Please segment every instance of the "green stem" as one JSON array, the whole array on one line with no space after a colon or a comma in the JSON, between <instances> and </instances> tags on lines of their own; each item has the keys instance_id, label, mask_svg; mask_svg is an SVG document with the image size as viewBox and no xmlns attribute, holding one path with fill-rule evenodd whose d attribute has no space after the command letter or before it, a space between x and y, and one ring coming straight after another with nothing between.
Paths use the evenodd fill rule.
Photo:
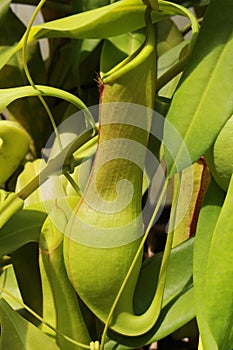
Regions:
<instances>
[{"instance_id":1,"label":"green stem","mask_svg":"<svg viewBox=\"0 0 233 350\"><path fill-rule=\"evenodd\" d=\"M68 181L69 181L71 185L77 193L78 195L79 193L80 197L82 196L79 186L77 184L68 172L65 172L64 175Z\"/></svg>"},{"instance_id":2,"label":"green stem","mask_svg":"<svg viewBox=\"0 0 233 350\"><path fill-rule=\"evenodd\" d=\"M156 86L156 90L157 92L164 86L168 83L176 76L183 71L184 68L188 58L188 55L187 55L180 60L166 72L160 77L158 78Z\"/></svg>"},{"instance_id":3,"label":"green stem","mask_svg":"<svg viewBox=\"0 0 233 350\"><path fill-rule=\"evenodd\" d=\"M17 196L18 195L14 193L10 193L4 201L0 206L0 228L2 228L9 220L13 215L23 208L24 204L24 201Z\"/></svg>"},{"instance_id":4,"label":"green stem","mask_svg":"<svg viewBox=\"0 0 233 350\"><path fill-rule=\"evenodd\" d=\"M181 29L181 33L183 37L184 36L191 30L191 24L189 24L187 25ZM203 17L199 18L198 17L197 21L200 25L203 21Z\"/></svg>"}]
</instances>

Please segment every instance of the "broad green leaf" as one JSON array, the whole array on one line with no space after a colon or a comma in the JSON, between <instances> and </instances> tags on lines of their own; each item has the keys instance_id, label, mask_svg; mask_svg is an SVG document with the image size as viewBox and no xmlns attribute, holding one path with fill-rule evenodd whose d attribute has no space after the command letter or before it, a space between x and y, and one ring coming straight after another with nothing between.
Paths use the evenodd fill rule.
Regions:
<instances>
[{"instance_id":1,"label":"broad green leaf","mask_svg":"<svg viewBox=\"0 0 233 350\"><path fill-rule=\"evenodd\" d=\"M232 24L233 2L230 0L217 1L219 0L212 0L209 5L201 31L189 61L186 67L178 88L174 96L167 118L173 125L180 134L183 141L188 149L192 161L197 161L211 145L219 132L232 113L233 107L233 91L232 87L233 75L232 63L233 49L233 37ZM175 142L173 138L174 134L170 132L165 123L165 132L164 137L166 145L170 144L172 148L176 150L173 160L167 153L166 158L170 177L176 172L175 166L180 170L184 168L188 165L183 156L184 145Z\"/></svg>"},{"instance_id":2,"label":"broad green leaf","mask_svg":"<svg viewBox=\"0 0 233 350\"><path fill-rule=\"evenodd\" d=\"M210 350L219 350L230 349L232 345L233 293L232 288L233 271L232 267L233 249L233 220L232 216L233 200L233 176L222 207L220 207L222 201L225 195L214 184L211 189L212 191L207 198L212 200L207 207L204 207L204 212L200 218L196 246L195 244L194 267L195 296L196 302L197 316L202 342L204 349Z\"/></svg>"},{"instance_id":3,"label":"broad green leaf","mask_svg":"<svg viewBox=\"0 0 233 350\"><path fill-rule=\"evenodd\" d=\"M33 210L22 210L14 215L3 227L0 232L0 256L6 255L11 253L24 245L29 242L38 242L39 234L43 223L47 215L47 214L39 211Z\"/></svg>"},{"instance_id":4,"label":"broad green leaf","mask_svg":"<svg viewBox=\"0 0 233 350\"><path fill-rule=\"evenodd\" d=\"M1 331L1 336L0 341L1 349L7 349L28 350L32 349L35 350L39 350L43 349L50 350L59 350L56 344L47 336L29 322L20 316L16 311L12 309L6 301L2 297L0 300L0 309Z\"/></svg>"},{"instance_id":5,"label":"broad green leaf","mask_svg":"<svg viewBox=\"0 0 233 350\"><path fill-rule=\"evenodd\" d=\"M144 15L146 7L141 0L123 0L103 7L84 12L48 23L33 27L31 34L34 38L37 38L49 35L51 37L69 36L69 37L77 39L88 38L104 38L125 33L126 32L134 30L144 26ZM160 14L156 14L157 20L167 16L167 14L162 13ZM129 15L131 20L129 22Z\"/></svg>"},{"instance_id":6,"label":"broad green leaf","mask_svg":"<svg viewBox=\"0 0 233 350\"><path fill-rule=\"evenodd\" d=\"M66 37L75 39L96 38L102 39L118 35L144 27L145 23L144 16L146 7L141 0L123 0L103 7L81 13L32 27L28 40L28 42L45 37ZM178 5L166 1L160 0L159 3L159 7L160 11L153 11L152 15L152 19L154 23L159 21L172 15L178 14L183 16L187 16L192 22L194 32L196 32L198 27L192 14L184 8ZM13 54L23 47L23 39L13 48L6 48L0 58L0 69L2 68Z\"/></svg>"},{"instance_id":7,"label":"broad green leaf","mask_svg":"<svg viewBox=\"0 0 233 350\"><path fill-rule=\"evenodd\" d=\"M206 273L208 262L210 249L211 245L212 237L224 200L225 195L224 191L219 188L216 183L212 180L206 194L202 209L201 209L198 222L195 242L194 253L194 266L193 270L194 284L195 302L196 306L197 319L200 329L201 335L204 331L204 333L210 334L208 323L206 317L206 306L204 302L205 298L205 287Z\"/></svg>"},{"instance_id":8,"label":"broad green leaf","mask_svg":"<svg viewBox=\"0 0 233 350\"><path fill-rule=\"evenodd\" d=\"M217 183L223 190L227 192L233 170L233 114L227 121L223 128L218 135L210 149L208 149L205 155L206 162L208 166L213 177Z\"/></svg>"}]
</instances>

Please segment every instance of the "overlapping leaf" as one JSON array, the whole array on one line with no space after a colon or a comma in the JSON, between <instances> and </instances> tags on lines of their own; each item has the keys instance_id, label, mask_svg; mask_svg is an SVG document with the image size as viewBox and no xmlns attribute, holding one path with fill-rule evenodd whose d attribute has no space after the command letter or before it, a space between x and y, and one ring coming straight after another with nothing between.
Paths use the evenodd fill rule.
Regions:
<instances>
[{"instance_id":1,"label":"overlapping leaf","mask_svg":"<svg viewBox=\"0 0 233 350\"><path fill-rule=\"evenodd\" d=\"M1 230L0 235L0 256L6 255L12 252L21 247L25 244L29 242L38 242L39 234L43 223L47 215L47 214L39 211L33 210L24 210L19 212L12 218L8 222Z\"/></svg>"},{"instance_id":2,"label":"overlapping leaf","mask_svg":"<svg viewBox=\"0 0 233 350\"><path fill-rule=\"evenodd\" d=\"M233 51L233 34L231 20L232 22L233 4L231 0L225 0L220 2L217 0L212 0L208 8L202 28L191 57L187 65L178 89L175 94L170 108L168 113L167 118L179 133L184 143L176 144L173 135L165 125L165 145L170 144L173 149L176 149L173 159L167 154L167 163L170 175L174 175L177 166L180 170L184 168L188 165L183 152L185 143L192 161L197 161L211 145L228 118L231 116L233 108L233 91L232 87L233 75L232 61Z\"/></svg>"},{"instance_id":3,"label":"overlapping leaf","mask_svg":"<svg viewBox=\"0 0 233 350\"><path fill-rule=\"evenodd\" d=\"M232 245L233 229L232 209L233 205L233 177L228 192L224 201L225 194L213 181L209 190L199 219L194 257L194 282L197 316L203 347L207 350L219 350L230 349L232 345L233 293L232 288L233 271L232 267L233 247Z\"/></svg>"},{"instance_id":4,"label":"overlapping leaf","mask_svg":"<svg viewBox=\"0 0 233 350\"><path fill-rule=\"evenodd\" d=\"M45 335L41 331L19 315L16 311L12 309L9 305L4 299L0 299L0 313L1 329L1 333L0 344L2 349L7 349L30 350L28 349L39 350L43 349L52 350L59 350L59 349L52 339Z\"/></svg>"}]
</instances>

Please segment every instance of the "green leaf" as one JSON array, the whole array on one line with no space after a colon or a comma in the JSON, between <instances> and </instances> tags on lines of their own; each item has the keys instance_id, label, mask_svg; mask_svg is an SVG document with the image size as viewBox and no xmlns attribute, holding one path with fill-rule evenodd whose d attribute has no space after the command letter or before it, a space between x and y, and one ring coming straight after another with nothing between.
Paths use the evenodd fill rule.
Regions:
<instances>
[{"instance_id":1,"label":"green leaf","mask_svg":"<svg viewBox=\"0 0 233 350\"><path fill-rule=\"evenodd\" d=\"M38 240L42 225L47 215L47 214L39 211L33 210L22 210L14 215L3 227L0 232L0 256L6 255L13 252L24 245L29 242L38 242Z\"/></svg>"},{"instance_id":2,"label":"green leaf","mask_svg":"<svg viewBox=\"0 0 233 350\"><path fill-rule=\"evenodd\" d=\"M20 316L16 311L12 309L9 305L4 299L0 299L0 308L1 330L1 336L0 341L1 349L8 349L27 350L31 349L36 350L40 350L44 348L47 350L60 350L56 345L49 337L44 334L37 328Z\"/></svg>"},{"instance_id":3,"label":"green leaf","mask_svg":"<svg viewBox=\"0 0 233 350\"><path fill-rule=\"evenodd\" d=\"M206 271L208 260L209 253L213 232L221 210L222 205L224 201L225 194L223 190L218 187L214 180L212 180L207 191L203 205L202 209L201 209L197 226L194 251L194 266L193 270L195 299L197 316L198 323L202 324L202 328L206 326L207 328L207 323L204 314L205 309L203 304L204 292L204 288L206 275Z\"/></svg>"},{"instance_id":4,"label":"green leaf","mask_svg":"<svg viewBox=\"0 0 233 350\"><path fill-rule=\"evenodd\" d=\"M198 226L197 238L195 246L194 263L194 281L197 316L202 342L205 350L219 350L230 349L232 345L233 294L231 286L233 277L232 261L233 255L233 228L232 210L233 206L233 176L225 200L224 199L224 193L214 182L211 186L206 199L206 204L203 208Z\"/></svg>"},{"instance_id":5,"label":"green leaf","mask_svg":"<svg viewBox=\"0 0 233 350\"><path fill-rule=\"evenodd\" d=\"M217 1L219 0L212 0L207 10L206 16L194 49L181 80L180 84L175 94L167 116L168 121L172 124L180 134L183 141L188 149L192 162L198 160L203 153L211 146L218 133L232 113L233 107L233 91L232 87L233 75L232 63L233 49L232 23L233 4L231 0ZM183 152L184 147L183 143L176 143L174 139L174 132L170 132L165 123L165 133L164 137L166 145L170 144L173 149L175 149L175 154L173 160L167 153L166 157L170 177L176 172L175 166L181 170L187 166L187 161L183 156Z\"/></svg>"},{"instance_id":6,"label":"green leaf","mask_svg":"<svg viewBox=\"0 0 233 350\"><path fill-rule=\"evenodd\" d=\"M144 16L146 5L140 0L122 0L103 7L84 12L48 23L42 25L36 26L32 28L31 36L35 38L46 36L55 37L66 36L77 39L88 38L105 38L110 37L134 30L144 26ZM167 14L161 13L156 13L154 17L158 20L167 16Z\"/></svg>"},{"instance_id":7,"label":"green leaf","mask_svg":"<svg viewBox=\"0 0 233 350\"><path fill-rule=\"evenodd\" d=\"M28 42L45 37L64 37L76 39L86 39L84 38L101 39L106 38L136 30L145 26L144 16L146 7L141 0L122 0L93 10L84 12L32 27L28 40ZM184 8L172 3L160 0L159 3L159 11L153 11L152 16L152 20L154 23L159 21L172 15L178 14L183 16L187 16L193 23L196 30L197 28L194 20L194 16ZM24 37L18 44L13 47L5 49L0 58L0 69L3 67L12 55L22 48Z\"/></svg>"}]
</instances>

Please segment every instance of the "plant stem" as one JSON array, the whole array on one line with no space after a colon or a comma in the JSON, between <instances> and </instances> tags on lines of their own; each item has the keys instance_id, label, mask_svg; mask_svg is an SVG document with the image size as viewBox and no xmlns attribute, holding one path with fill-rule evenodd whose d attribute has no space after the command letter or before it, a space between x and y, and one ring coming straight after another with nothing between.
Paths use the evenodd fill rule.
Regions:
<instances>
[{"instance_id":1,"label":"plant stem","mask_svg":"<svg viewBox=\"0 0 233 350\"><path fill-rule=\"evenodd\" d=\"M156 88L156 92L157 92L164 86L168 83L176 76L183 71L184 68L187 61L188 56L186 56L181 59L172 67L157 80Z\"/></svg>"},{"instance_id":2,"label":"plant stem","mask_svg":"<svg viewBox=\"0 0 233 350\"><path fill-rule=\"evenodd\" d=\"M24 204L23 200L15 193L10 193L5 200L1 203L0 208L0 228L1 228L6 224L4 223L8 222L11 217L16 213L23 208Z\"/></svg>"},{"instance_id":3,"label":"plant stem","mask_svg":"<svg viewBox=\"0 0 233 350\"><path fill-rule=\"evenodd\" d=\"M65 172L64 175L68 181L69 181L71 185L77 193L78 194L81 196L81 192L79 186L77 184L68 172Z\"/></svg>"}]
</instances>

